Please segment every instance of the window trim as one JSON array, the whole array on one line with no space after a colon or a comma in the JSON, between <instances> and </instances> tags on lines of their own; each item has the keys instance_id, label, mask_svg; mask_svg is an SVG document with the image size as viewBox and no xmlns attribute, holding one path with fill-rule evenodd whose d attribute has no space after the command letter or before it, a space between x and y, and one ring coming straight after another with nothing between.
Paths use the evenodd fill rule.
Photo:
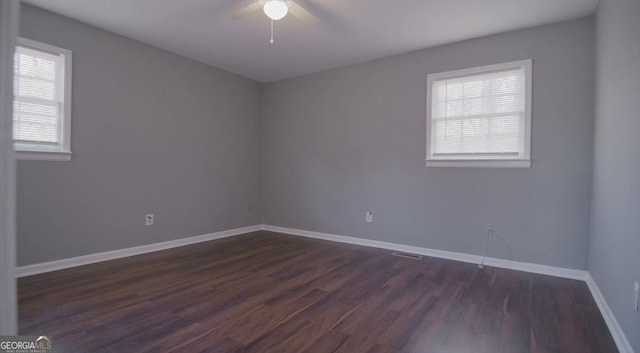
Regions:
<instances>
[{"instance_id":1,"label":"window trim","mask_svg":"<svg viewBox=\"0 0 640 353\"><path fill-rule=\"evenodd\" d=\"M504 63L429 74L427 76L426 133L426 161L425 163L427 167L459 167L514 168L531 168L531 121L532 99L532 59L523 60ZM485 74L494 71L503 71L516 68L522 68L525 76L525 85L524 140L523 153L516 158L489 158L485 159L479 158L475 159L471 158L464 159L444 158L434 158L432 151L432 121L431 117L432 113L432 95L433 83L438 80Z\"/></svg>"},{"instance_id":2,"label":"window trim","mask_svg":"<svg viewBox=\"0 0 640 353\"><path fill-rule=\"evenodd\" d=\"M67 49L36 41L21 37L17 39L16 47L21 46L40 51L49 52L54 54L63 56L63 63L62 67L63 73L63 99L61 121L61 134L59 147L51 148L35 144L22 144L14 141L14 149L17 160L38 160L61 161L70 161L72 153L71 150L71 125L72 93L72 51Z\"/></svg>"}]
</instances>

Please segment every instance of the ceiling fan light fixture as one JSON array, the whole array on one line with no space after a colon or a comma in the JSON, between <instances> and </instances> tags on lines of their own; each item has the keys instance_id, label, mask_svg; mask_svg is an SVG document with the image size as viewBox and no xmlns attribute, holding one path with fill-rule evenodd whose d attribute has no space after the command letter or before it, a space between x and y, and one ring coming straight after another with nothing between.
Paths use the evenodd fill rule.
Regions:
<instances>
[{"instance_id":1,"label":"ceiling fan light fixture","mask_svg":"<svg viewBox=\"0 0 640 353\"><path fill-rule=\"evenodd\" d=\"M288 7L283 0L269 0L264 4L263 9L264 13L272 20L279 20L283 18L287 15L288 11Z\"/></svg>"}]
</instances>

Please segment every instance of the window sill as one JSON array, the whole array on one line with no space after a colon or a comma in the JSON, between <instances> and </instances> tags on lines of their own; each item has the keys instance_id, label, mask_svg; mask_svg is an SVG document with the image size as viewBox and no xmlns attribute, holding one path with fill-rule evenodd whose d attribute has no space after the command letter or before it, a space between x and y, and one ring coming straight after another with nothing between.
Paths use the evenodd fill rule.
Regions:
<instances>
[{"instance_id":1,"label":"window sill","mask_svg":"<svg viewBox=\"0 0 640 353\"><path fill-rule=\"evenodd\" d=\"M475 168L531 168L531 160L439 160L431 159L426 161L426 167L432 167Z\"/></svg>"},{"instance_id":2,"label":"window sill","mask_svg":"<svg viewBox=\"0 0 640 353\"><path fill-rule=\"evenodd\" d=\"M15 151L16 160L28 160L51 161L70 161L72 153L70 152L46 151L39 151L19 150Z\"/></svg>"}]
</instances>

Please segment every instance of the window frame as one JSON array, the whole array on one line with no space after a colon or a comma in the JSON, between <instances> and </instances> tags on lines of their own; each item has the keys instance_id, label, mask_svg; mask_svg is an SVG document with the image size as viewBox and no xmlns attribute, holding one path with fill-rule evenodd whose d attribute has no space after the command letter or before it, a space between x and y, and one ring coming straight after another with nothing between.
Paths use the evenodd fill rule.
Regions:
<instances>
[{"instance_id":1,"label":"window frame","mask_svg":"<svg viewBox=\"0 0 640 353\"><path fill-rule=\"evenodd\" d=\"M16 44L16 52L18 47L25 47L32 50L50 53L61 56L63 61L62 66L62 110L60 118L60 141L55 147L34 143L21 143L14 141L14 149L17 160L37 160L60 161L70 161L72 153L71 150L71 131L72 75L72 52L71 50L36 41L21 37L18 37ZM15 94L13 100L15 103Z\"/></svg>"},{"instance_id":2,"label":"window frame","mask_svg":"<svg viewBox=\"0 0 640 353\"><path fill-rule=\"evenodd\" d=\"M427 75L426 135L426 167L459 167L514 168L531 168L531 125L532 91L532 73L533 59L523 60L443 72L430 74ZM484 158L480 155L475 158L462 158L458 159L447 157L434 157L432 152L433 148L432 125L432 94L434 82L444 79L451 79L460 77L486 74L498 71L506 71L512 69L523 69L525 77L524 92L525 105L524 118L524 145L521 153L514 157L506 156L502 158Z\"/></svg>"}]
</instances>

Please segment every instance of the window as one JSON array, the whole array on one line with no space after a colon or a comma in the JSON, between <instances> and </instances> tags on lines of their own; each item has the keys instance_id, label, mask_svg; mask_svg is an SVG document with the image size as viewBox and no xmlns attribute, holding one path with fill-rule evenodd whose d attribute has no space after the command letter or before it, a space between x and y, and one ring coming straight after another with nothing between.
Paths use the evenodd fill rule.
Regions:
<instances>
[{"instance_id":1,"label":"window","mask_svg":"<svg viewBox=\"0 0 640 353\"><path fill-rule=\"evenodd\" d=\"M17 45L14 60L14 92L13 131L14 145L18 159L70 160L71 75L71 51L37 42L20 38Z\"/></svg>"},{"instance_id":2,"label":"window","mask_svg":"<svg viewBox=\"0 0 640 353\"><path fill-rule=\"evenodd\" d=\"M427 166L452 167L530 167L531 93L531 76L532 64L531 60L521 61L428 75L427 84Z\"/></svg>"}]
</instances>

